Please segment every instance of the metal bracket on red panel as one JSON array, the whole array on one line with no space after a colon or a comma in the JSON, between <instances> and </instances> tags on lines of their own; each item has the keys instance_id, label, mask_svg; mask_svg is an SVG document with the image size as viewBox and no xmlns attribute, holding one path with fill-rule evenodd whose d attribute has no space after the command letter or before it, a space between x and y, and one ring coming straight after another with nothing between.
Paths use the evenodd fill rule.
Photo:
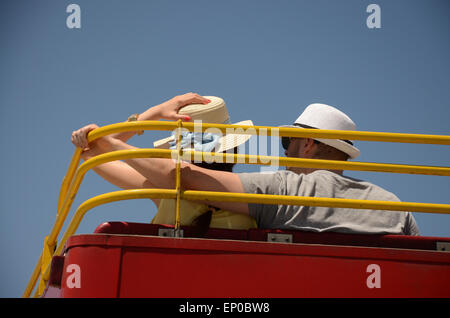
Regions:
<instances>
[{"instance_id":1,"label":"metal bracket on red panel","mask_svg":"<svg viewBox=\"0 0 450 318\"><path fill-rule=\"evenodd\" d=\"M175 229L169 229L162 228L158 229L158 236L169 237L176 237L175 235ZM183 230L181 229L179 229L179 235L177 237L183 237Z\"/></svg>"},{"instance_id":2,"label":"metal bracket on red panel","mask_svg":"<svg viewBox=\"0 0 450 318\"><path fill-rule=\"evenodd\" d=\"M270 233L269 233L267 235L267 241L269 242L288 243L292 243L293 241L293 235L291 234Z\"/></svg>"},{"instance_id":3,"label":"metal bracket on red panel","mask_svg":"<svg viewBox=\"0 0 450 318\"><path fill-rule=\"evenodd\" d=\"M450 251L450 243L448 242L436 242L436 250L441 251Z\"/></svg>"}]
</instances>

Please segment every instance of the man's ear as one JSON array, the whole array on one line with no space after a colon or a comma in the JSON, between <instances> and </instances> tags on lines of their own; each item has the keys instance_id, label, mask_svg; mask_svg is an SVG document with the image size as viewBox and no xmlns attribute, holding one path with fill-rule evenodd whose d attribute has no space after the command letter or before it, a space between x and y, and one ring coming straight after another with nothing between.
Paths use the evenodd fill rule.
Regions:
<instances>
[{"instance_id":1,"label":"man's ear","mask_svg":"<svg viewBox=\"0 0 450 318\"><path fill-rule=\"evenodd\" d=\"M314 154L316 150L316 145L313 139L309 138L305 138L304 147L304 153L307 157L311 158Z\"/></svg>"}]
</instances>

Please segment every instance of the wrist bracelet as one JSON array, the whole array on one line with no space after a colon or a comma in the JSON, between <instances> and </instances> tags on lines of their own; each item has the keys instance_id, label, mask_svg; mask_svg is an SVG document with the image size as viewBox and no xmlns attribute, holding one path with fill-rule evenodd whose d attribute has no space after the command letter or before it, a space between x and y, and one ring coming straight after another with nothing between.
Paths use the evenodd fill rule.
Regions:
<instances>
[{"instance_id":1,"label":"wrist bracelet","mask_svg":"<svg viewBox=\"0 0 450 318\"><path fill-rule=\"evenodd\" d=\"M139 121L138 120L139 114L133 114L129 116L127 122ZM142 135L144 132L144 130L140 130L142 131L137 131L138 136L139 135Z\"/></svg>"}]
</instances>

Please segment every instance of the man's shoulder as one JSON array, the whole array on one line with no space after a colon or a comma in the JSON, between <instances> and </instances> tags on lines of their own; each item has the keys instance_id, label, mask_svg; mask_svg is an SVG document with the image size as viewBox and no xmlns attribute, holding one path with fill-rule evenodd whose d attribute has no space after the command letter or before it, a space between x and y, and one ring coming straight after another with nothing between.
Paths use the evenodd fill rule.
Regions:
<instances>
[{"instance_id":1,"label":"man's shoulder","mask_svg":"<svg viewBox=\"0 0 450 318\"><path fill-rule=\"evenodd\" d=\"M245 189L250 191L254 191L250 184L258 185L258 187L269 189L273 189L277 188L286 190L286 192L291 194L295 192L309 191L313 188L319 186L321 190L335 188L342 192L342 195L346 195L358 197L365 197L368 199L390 201L400 201L398 197L393 193L371 182L343 175L338 174L334 172L326 170L317 170L308 174L300 174L287 170L279 170L273 172L263 173L259 172L243 173L237 173L240 177Z\"/></svg>"},{"instance_id":2,"label":"man's shoulder","mask_svg":"<svg viewBox=\"0 0 450 318\"><path fill-rule=\"evenodd\" d=\"M247 172L237 173L237 174L241 179L246 178L244 179L257 180L266 180L271 183L271 180L276 180L279 182L286 182L289 180L294 180L301 179L306 175L302 174L298 174L291 171L285 170L276 170L278 171L256 172Z\"/></svg>"},{"instance_id":3,"label":"man's shoulder","mask_svg":"<svg viewBox=\"0 0 450 318\"><path fill-rule=\"evenodd\" d=\"M301 184L301 176L289 171L279 170L280 171L268 172L261 172L239 173L237 174L239 177L243 186L244 191L247 193L255 193L278 194L285 194L287 188L291 188L297 184Z\"/></svg>"},{"instance_id":4,"label":"man's shoulder","mask_svg":"<svg viewBox=\"0 0 450 318\"><path fill-rule=\"evenodd\" d=\"M350 176L342 175L337 174L330 171L323 170L319 170L315 172L314 171L315 175L311 177L321 178L351 189L358 190L371 193L373 197L371 199L379 200L394 201L401 201L395 194L380 186L369 181L355 178Z\"/></svg>"},{"instance_id":5,"label":"man's shoulder","mask_svg":"<svg viewBox=\"0 0 450 318\"><path fill-rule=\"evenodd\" d=\"M271 180L279 179L280 177L279 171L273 171L275 172L270 171L272 172L244 172L236 173L239 177L241 181L241 182L245 183L254 182L271 182Z\"/></svg>"}]
</instances>

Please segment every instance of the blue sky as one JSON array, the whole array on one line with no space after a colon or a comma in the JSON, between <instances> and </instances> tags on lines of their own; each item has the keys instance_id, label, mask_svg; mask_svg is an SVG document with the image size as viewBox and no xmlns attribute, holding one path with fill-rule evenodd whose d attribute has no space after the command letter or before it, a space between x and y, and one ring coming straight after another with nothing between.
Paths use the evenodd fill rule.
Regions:
<instances>
[{"instance_id":1,"label":"blue sky","mask_svg":"<svg viewBox=\"0 0 450 318\"><path fill-rule=\"evenodd\" d=\"M0 111L1 173L3 181L0 187L1 228L0 297L20 297L42 250L44 237L54 224L59 189L74 150L70 140L71 132L86 124L96 123L100 126L125 121L130 114L141 112L176 95L192 91L204 95L215 95L225 99L233 122L251 118L257 125L275 126L292 123L309 103L319 102L334 105L348 114L357 123L358 130L449 135L450 65L449 17L450 3L444 0L424 1L267 1L255 0L235 1L161 1L39 1L3 0L0 4ZM346 172L351 176L371 181L393 192L404 201L438 203L449 203L449 177L404 175L363 172ZM449 146L364 142L356 142L362 153L357 161L450 166ZM77 233L92 233L101 222L117 220L149 222L156 211L150 200L137 200L104 205L88 212ZM415 213L421 234L427 236L450 236L450 215ZM69 217L80 203L93 196L117 190L90 171L81 186ZM81 29L68 29L66 8L72 2L81 7ZM381 7L381 29L368 29L366 8L372 2ZM151 147L153 141L166 136L168 132L149 132L129 142L137 147ZM258 171L258 167L238 166L237 171Z\"/></svg>"}]
</instances>

